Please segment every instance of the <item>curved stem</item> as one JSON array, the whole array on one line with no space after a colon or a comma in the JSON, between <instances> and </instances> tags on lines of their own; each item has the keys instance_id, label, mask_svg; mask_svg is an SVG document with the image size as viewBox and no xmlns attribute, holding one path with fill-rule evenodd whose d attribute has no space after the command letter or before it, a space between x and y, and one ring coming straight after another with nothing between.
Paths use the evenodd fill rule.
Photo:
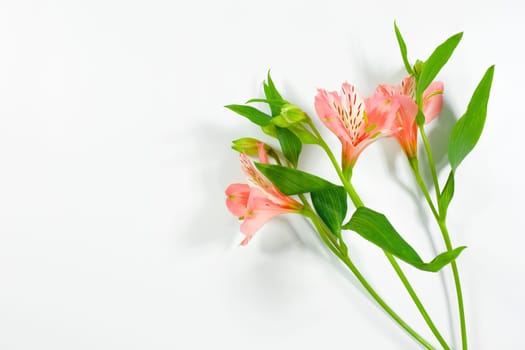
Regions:
<instances>
[{"instance_id":1,"label":"curved stem","mask_svg":"<svg viewBox=\"0 0 525 350\"><path fill-rule=\"evenodd\" d=\"M368 282L351 260L348 255L342 252L340 248L334 240L335 237L332 233L313 211L311 210L309 204L302 196L301 200L307 209L305 215L310 218L312 222L317 229L321 238L331 251L346 265L363 287L377 303L394 321L406 331L416 340L428 350L435 350L435 348L404 321L380 296Z\"/></svg>"},{"instance_id":2,"label":"curved stem","mask_svg":"<svg viewBox=\"0 0 525 350\"><path fill-rule=\"evenodd\" d=\"M436 349L431 345L423 338L417 333L397 315L371 287L360 273L356 267L352 262L348 256L343 256L340 258L354 274L361 284L374 299L393 319L413 337L419 342L427 349Z\"/></svg>"},{"instance_id":3,"label":"curved stem","mask_svg":"<svg viewBox=\"0 0 525 350\"><path fill-rule=\"evenodd\" d=\"M417 295L411 284L404 273L392 254L385 250L382 250L394 269L411 298L425 321L432 332L436 338L445 350L449 350L450 348L437 328ZM348 186L352 189L355 196L350 195L350 196L356 207L363 206L363 202L362 201L353 188L352 184L348 182Z\"/></svg>"},{"instance_id":4,"label":"curved stem","mask_svg":"<svg viewBox=\"0 0 525 350\"><path fill-rule=\"evenodd\" d=\"M450 350L449 346L433 322L431 318L410 283L406 277L395 259L392 255L385 251L385 255L392 265L415 304L427 324L436 338L445 350Z\"/></svg>"},{"instance_id":5,"label":"curved stem","mask_svg":"<svg viewBox=\"0 0 525 350\"><path fill-rule=\"evenodd\" d=\"M439 226L447 251L451 251L453 249L448 230L446 226L445 219L440 217L432 201L428 190L421 176L416 158L409 160L416 179ZM460 322L462 345L462 350L467 350L468 348L466 325L463 297L459 274L457 264L454 259L450 264L452 269L456 292Z\"/></svg>"},{"instance_id":6,"label":"curved stem","mask_svg":"<svg viewBox=\"0 0 525 350\"><path fill-rule=\"evenodd\" d=\"M428 190L423 180L420 172L417 158L410 158L409 160L410 166L413 171L415 177L418 184L421 189L426 200L436 220L439 221L439 214L434 205Z\"/></svg>"},{"instance_id":7,"label":"curved stem","mask_svg":"<svg viewBox=\"0 0 525 350\"><path fill-rule=\"evenodd\" d=\"M384 253L412 299L422 316L436 338L445 350L449 350L450 348L437 328L430 317L401 268L393 256L385 250L383 250ZM351 183L344 175L333 153L321 136L314 124L310 122L310 126L313 131L319 140L319 144L328 156L341 181L342 181L344 187L356 208L364 206L363 202Z\"/></svg>"}]
</instances>

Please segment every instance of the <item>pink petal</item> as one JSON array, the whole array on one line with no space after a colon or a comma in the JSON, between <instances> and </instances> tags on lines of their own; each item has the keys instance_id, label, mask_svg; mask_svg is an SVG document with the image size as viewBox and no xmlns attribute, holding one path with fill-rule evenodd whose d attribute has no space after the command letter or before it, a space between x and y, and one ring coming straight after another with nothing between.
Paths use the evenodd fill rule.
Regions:
<instances>
[{"instance_id":1,"label":"pink petal","mask_svg":"<svg viewBox=\"0 0 525 350\"><path fill-rule=\"evenodd\" d=\"M408 96L414 100L415 100L415 93L416 87L415 78L412 76L408 76L402 80L400 85L398 89L400 94Z\"/></svg>"},{"instance_id":2,"label":"pink petal","mask_svg":"<svg viewBox=\"0 0 525 350\"><path fill-rule=\"evenodd\" d=\"M258 187L267 191L272 191L273 184L261 175L247 155L243 153L240 154L241 167L244 172L248 178L249 182Z\"/></svg>"},{"instance_id":3,"label":"pink petal","mask_svg":"<svg viewBox=\"0 0 525 350\"><path fill-rule=\"evenodd\" d=\"M317 113L321 120L326 126L330 130L338 137L341 141L348 140L348 133L341 119L340 119L338 111L334 108L334 103L340 105L341 101L340 97L334 92L330 93L323 89L319 89L317 94L315 98L315 108Z\"/></svg>"},{"instance_id":4,"label":"pink petal","mask_svg":"<svg viewBox=\"0 0 525 350\"><path fill-rule=\"evenodd\" d=\"M394 86L387 84L381 84L376 87L376 92L374 93L386 96L391 96L399 94L401 94L401 90L399 86Z\"/></svg>"},{"instance_id":5,"label":"pink petal","mask_svg":"<svg viewBox=\"0 0 525 350\"><path fill-rule=\"evenodd\" d=\"M390 95L386 95L381 92L376 92L375 94L365 100L368 120L369 125L374 125L373 134L379 132L387 135L391 133L392 126L396 117L397 110L399 109L399 104L397 100L392 98Z\"/></svg>"},{"instance_id":6,"label":"pink petal","mask_svg":"<svg viewBox=\"0 0 525 350\"><path fill-rule=\"evenodd\" d=\"M417 105L411 97L403 95L395 96L396 101L398 102L400 115L401 120L401 124L406 125L410 125L415 124L415 120L417 115L418 109Z\"/></svg>"},{"instance_id":7,"label":"pink petal","mask_svg":"<svg viewBox=\"0 0 525 350\"><path fill-rule=\"evenodd\" d=\"M342 103L339 115L348 134L351 142L355 145L363 134L365 133L366 124L365 114L366 114L364 101L358 93L353 85L346 82L342 84Z\"/></svg>"},{"instance_id":8,"label":"pink petal","mask_svg":"<svg viewBox=\"0 0 525 350\"><path fill-rule=\"evenodd\" d=\"M248 198L250 191L250 187L246 184L235 183L231 185L227 188L225 192L227 196L226 205L230 212L237 217L245 216L247 209L248 202Z\"/></svg>"},{"instance_id":9,"label":"pink petal","mask_svg":"<svg viewBox=\"0 0 525 350\"><path fill-rule=\"evenodd\" d=\"M268 156L265 150L265 144L262 142L258 142L257 145L259 161L262 163L269 164Z\"/></svg>"},{"instance_id":10,"label":"pink petal","mask_svg":"<svg viewBox=\"0 0 525 350\"><path fill-rule=\"evenodd\" d=\"M423 112L426 118L425 123L429 123L439 115L442 109L443 103L443 94L444 86L442 82L433 82L425 91L423 97Z\"/></svg>"},{"instance_id":11,"label":"pink petal","mask_svg":"<svg viewBox=\"0 0 525 350\"><path fill-rule=\"evenodd\" d=\"M246 245L254 234L267 222L278 215L287 212L291 211L276 204L269 199L267 194L257 188L251 188L247 208L247 214L243 223L240 228L242 233L246 235L246 237L240 245Z\"/></svg>"},{"instance_id":12,"label":"pink petal","mask_svg":"<svg viewBox=\"0 0 525 350\"><path fill-rule=\"evenodd\" d=\"M396 120L394 123L394 127L398 129L395 135L404 151L410 158L416 156L417 150L417 128L416 119L418 108L415 102L408 96L401 95L396 97L400 106L398 111Z\"/></svg>"},{"instance_id":13,"label":"pink petal","mask_svg":"<svg viewBox=\"0 0 525 350\"><path fill-rule=\"evenodd\" d=\"M251 239L256 232L265 224L273 218L277 216L282 213L275 211L261 211L251 216L244 220L240 227L241 231L246 237L241 243L241 245L246 245Z\"/></svg>"}]
</instances>

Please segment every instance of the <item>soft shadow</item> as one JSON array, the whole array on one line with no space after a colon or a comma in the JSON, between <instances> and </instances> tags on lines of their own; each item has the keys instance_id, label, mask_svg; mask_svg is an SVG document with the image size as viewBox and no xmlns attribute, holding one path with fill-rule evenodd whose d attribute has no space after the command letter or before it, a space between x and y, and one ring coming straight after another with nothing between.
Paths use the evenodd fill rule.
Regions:
<instances>
[{"instance_id":1,"label":"soft shadow","mask_svg":"<svg viewBox=\"0 0 525 350\"><path fill-rule=\"evenodd\" d=\"M192 130L186 130L183 140L185 158L177 163L181 171L189 171L188 177L192 183L180 184L182 186L190 186L196 189L195 194L199 198L191 203L198 203L198 206L190 209L191 217L186 220L187 224L177 232L177 245L183 244L187 249L200 249L207 246L218 246L226 249L231 246L235 240L239 239L236 230L227 235L228 228L233 227L237 220L229 213L225 205L225 190L229 184L237 182L244 182L237 154L230 149L231 141L243 132L233 128L215 128L211 125L202 125Z\"/></svg>"},{"instance_id":2,"label":"soft shadow","mask_svg":"<svg viewBox=\"0 0 525 350\"><path fill-rule=\"evenodd\" d=\"M437 173L440 174L442 170L448 166L448 144L451 132L457 120L457 118L453 112L450 105L446 103L444 103L442 111L438 118L437 118L428 125L432 127L431 128L427 135L432 152ZM434 187L430 170L426 161L426 153L423 146L420 141L419 149L418 150L420 162L425 161L420 168L421 168L422 175L430 190L434 190Z\"/></svg>"},{"instance_id":3,"label":"soft shadow","mask_svg":"<svg viewBox=\"0 0 525 350\"><path fill-rule=\"evenodd\" d=\"M306 244L301 238L302 231L301 233L292 222L302 218L295 217L291 214L275 218L265 226L257 236L259 243L258 249L266 255L277 255L285 253L293 248L299 247L302 249L306 249L311 250L311 247Z\"/></svg>"}]
</instances>

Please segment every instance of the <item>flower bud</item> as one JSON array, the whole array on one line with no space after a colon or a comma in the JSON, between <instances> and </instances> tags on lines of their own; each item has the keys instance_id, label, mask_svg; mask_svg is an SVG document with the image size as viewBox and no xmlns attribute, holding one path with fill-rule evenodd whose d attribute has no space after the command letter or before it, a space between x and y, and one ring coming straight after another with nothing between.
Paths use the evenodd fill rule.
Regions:
<instances>
[{"instance_id":1,"label":"flower bud","mask_svg":"<svg viewBox=\"0 0 525 350\"><path fill-rule=\"evenodd\" d=\"M424 65L424 62L418 59L414 65L413 69L414 69L415 76L419 76L419 75L423 69Z\"/></svg>"},{"instance_id":2,"label":"flower bud","mask_svg":"<svg viewBox=\"0 0 525 350\"><path fill-rule=\"evenodd\" d=\"M272 124L281 127L286 128L290 126L298 123L308 118L305 112L303 111L296 105L287 103L282 106L280 114L272 119Z\"/></svg>"},{"instance_id":3,"label":"flower bud","mask_svg":"<svg viewBox=\"0 0 525 350\"><path fill-rule=\"evenodd\" d=\"M254 138L242 138L232 141L232 148L240 153L244 153L250 156L256 156L259 154L259 150L258 145L263 143L264 147L264 151L269 152L272 148L261 141Z\"/></svg>"}]
</instances>

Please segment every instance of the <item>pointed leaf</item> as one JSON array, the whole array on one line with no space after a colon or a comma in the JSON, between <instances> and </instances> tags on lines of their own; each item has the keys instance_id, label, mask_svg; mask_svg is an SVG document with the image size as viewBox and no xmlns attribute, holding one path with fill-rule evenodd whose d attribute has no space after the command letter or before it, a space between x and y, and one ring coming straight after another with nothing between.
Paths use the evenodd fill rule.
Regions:
<instances>
[{"instance_id":1,"label":"pointed leaf","mask_svg":"<svg viewBox=\"0 0 525 350\"><path fill-rule=\"evenodd\" d=\"M318 214L333 233L340 236L341 226L347 212L347 194L344 188L340 186L328 188L320 191L315 191L311 193L311 198L315 209Z\"/></svg>"},{"instance_id":2,"label":"pointed leaf","mask_svg":"<svg viewBox=\"0 0 525 350\"><path fill-rule=\"evenodd\" d=\"M465 113L456 123L451 134L448 149L448 159L454 172L464 158L472 151L480 137L484 126L487 112L487 108L494 72L494 66L491 66L486 72L475 90L469 103Z\"/></svg>"},{"instance_id":3,"label":"pointed leaf","mask_svg":"<svg viewBox=\"0 0 525 350\"><path fill-rule=\"evenodd\" d=\"M441 217L445 219L448 208L448 207L453 197L454 191L454 173L452 170L449 175L446 183L439 197L439 212Z\"/></svg>"},{"instance_id":4,"label":"pointed leaf","mask_svg":"<svg viewBox=\"0 0 525 350\"><path fill-rule=\"evenodd\" d=\"M384 249L399 258L409 263L422 263L423 261L418 254L397 232L384 215L365 207L358 207L354 213L350 221L346 224L344 228L354 231L366 239Z\"/></svg>"},{"instance_id":5,"label":"pointed leaf","mask_svg":"<svg viewBox=\"0 0 525 350\"><path fill-rule=\"evenodd\" d=\"M434 272L438 271L444 266L456 258L464 247L457 248L449 252L442 253L429 263L424 263L419 255L399 234L384 215L365 207L358 207L349 222L343 226L343 229L349 229L393 255L411 265L421 270Z\"/></svg>"},{"instance_id":6,"label":"pointed leaf","mask_svg":"<svg viewBox=\"0 0 525 350\"><path fill-rule=\"evenodd\" d=\"M247 101L246 103L264 103L268 104L273 113L273 111L279 111L276 115L280 114L280 110L284 105L288 103L287 101L280 99L271 99L273 100L267 99L259 99L255 98Z\"/></svg>"},{"instance_id":7,"label":"pointed leaf","mask_svg":"<svg viewBox=\"0 0 525 350\"><path fill-rule=\"evenodd\" d=\"M286 159L295 167L297 167L298 163L299 156L301 152L302 148L302 144L300 139L293 133L289 130L285 128L278 127L276 126L277 137L280 143L282 151Z\"/></svg>"},{"instance_id":8,"label":"pointed leaf","mask_svg":"<svg viewBox=\"0 0 525 350\"><path fill-rule=\"evenodd\" d=\"M396 23L394 21L394 25L396 37L398 42L404 64L407 71L410 75L413 75L414 73L410 64L408 60L407 53L407 49L406 44L402 36Z\"/></svg>"},{"instance_id":9,"label":"pointed leaf","mask_svg":"<svg viewBox=\"0 0 525 350\"><path fill-rule=\"evenodd\" d=\"M267 78L267 82L265 82L263 86L264 88L265 95L267 100L272 101L283 101L283 99L281 95L276 88L271 78L270 71L268 71ZM271 111L272 113L272 117L274 117L280 114L280 108L277 104L273 103L275 104L270 104Z\"/></svg>"},{"instance_id":10,"label":"pointed leaf","mask_svg":"<svg viewBox=\"0 0 525 350\"><path fill-rule=\"evenodd\" d=\"M284 195L290 195L306 193L323 190L329 188L336 187L336 185L331 183L328 181L314 175L302 171L289 168L283 166L259 163L254 163L258 170L262 172Z\"/></svg>"},{"instance_id":11,"label":"pointed leaf","mask_svg":"<svg viewBox=\"0 0 525 350\"><path fill-rule=\"evenodd\" d=\"M419 103L426 88L430 85L441 69L446 63L461 40L463 33L460 32L452 36L436 48L429 58L425 61L417 82L416 91L416 97Z\"/></svg>"},{"instance_id":12,"label":"pointed leaf","mask_svg":"<svg viewBox=\"0 0 525 350\"><path fill-rule=\"evenodd\" d=\"M245 117L254 123L260 126L266 126L270 124L271 118L269 115L255 108L250 106L238 105L227 105L225 107L244 117Z\"/></svg>"},{"instance_id":13,"label":"pointed leaf","mask_svg":"<svg viewBox=\"0 0 525 350\"><path fill-rule=\"evenodd\" d=\"M467 247L461 246L450 251L444 252L435 257L431 262L427 263L423 263L419 264L420 263L411 264L415 267L421 270L432 272L438 272L442 268L457 258L462 251Z\"/></svg>"}]
</instances>

